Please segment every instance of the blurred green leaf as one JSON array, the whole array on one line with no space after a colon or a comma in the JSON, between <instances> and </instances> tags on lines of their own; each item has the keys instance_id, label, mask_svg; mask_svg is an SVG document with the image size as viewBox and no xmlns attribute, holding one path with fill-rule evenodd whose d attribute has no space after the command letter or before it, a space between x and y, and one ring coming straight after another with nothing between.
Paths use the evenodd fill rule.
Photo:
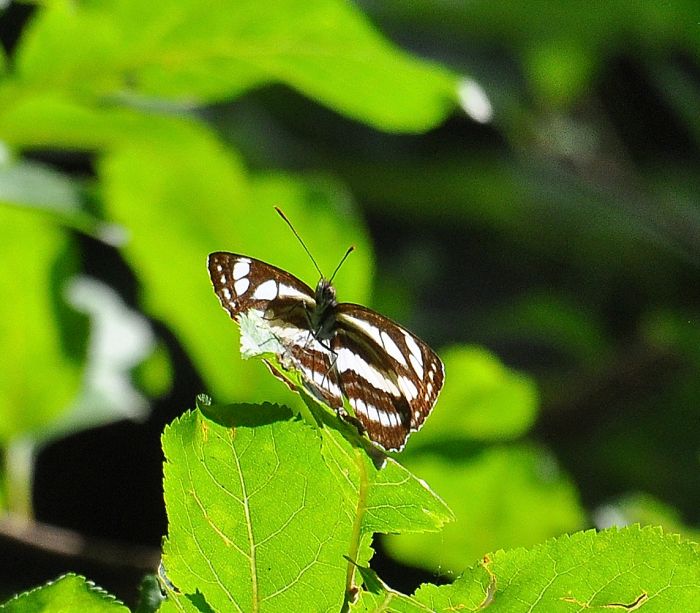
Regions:
<instances>
[{"instance_id":1,"label":"blurred green leaf","mask_svg":"<svg viewBox=\"0 0 700 613\"><path fill-rule=\"evenodd\" d=\"M476 449L469 456L466 445L457 445L453 457L442 457L431 454L416 454L404 457L407 468L428 482L437 494L443 498L455 514L456 521L446 526L442 533L392 536L386 538L386 546L392 557L410 565L442 572L463 570L468 562L493 549L532 545L549 537L580 528L585 520L574 487L559 470L553 457L539 449L524 445L499 446Z\"/></svg>"},{"instance_id":2,"label":"blurred green leaf","mask_svg":"<svg viewBox=\"0 0 700 613\"><path fill-rule=\"evenodd\" d=\"M87 277L79 277L72 280L67 288L66 297L73 308L89 317L90 327L87 363L84 372L82 388L71 409L46 428L43 437L52 438L68 433L125 419L139 420L147 417L149 406L148 400L132 386L131 371L151 355L155 345L154 335L148 322L142 314L129 308L115 291L101 282ZM167 380L162 385L168 385Z\"/></svg>"},{"instance_id":3,"label":"blurred green leaf","mask_svg":"<svg viewBox=\"0 0 700 613\"><path fill-rule=\"evenodd\" d=\"M640 324L642 335L649 344L662 350L672 353L679 352L693 361L696 367L700 367L700 313L686 310L675 310L666 308L653 310L645 313Z\"/></svg>"},{"instance_id":4,"label":"blurred green leaf","mask_svg":"<svg viewBox=\"0 0 700 613\"><path fill-rule=\"evenodd\" d=\"M70 93L51 91L25 91L15 83L0 84L0 133L6 142L19 148L46 147L73 149L111 151L121 146L148 141L153 149L160 143L171 143L192 124L194 132L201 130L197 123L184 117L172 116L165 114L145 113L138 110L111 105L91 105L89 101L79 102Z\"/></svg>"},{"instance_id":5,"label":"blurred green leaf","mask_svg":"<svg viewBox=\"0 0 700 613\"><path fill-rule=\"evenodd\" d=\"M455 346L441 352L446 372L445 384L436 407L419 434L410 439L408 450L415 450L427 444L461 440L497 440L517 437L529 429L537 414L537 391L533 382L524 375L506 368L494 356L484 349L476 347Z\"/></svg>"},{"instance_id":6,"label":"blurred green leaf","mask_svg":"<svg viewBox=\"0 0 700 613\"><path fill-rule=\"evenodd\" d=\"M206 103L237 96L249 89L269 82L282 82L353 118L388 131L424 131L441 121L456 105L456 77L438 65L413 58L384 39L352 4L331 0L279 0L263 5L249 0L233 4L209 4L206 11L194 0L139 2L135 0L113 1L72 6L60 2L44 8L32 23L17 54L17 76L23 87L74 91L95 96L110 95L138 103L138 96L175 98L188 102Z\"/></svg>"},{"instance_id":7,"label":"blurred green leaf","mask_svg":"<svg viewBox=\"0 0 700 613\"><path fill-rule=\"evenodd\" d=\"M103 590L78 575L68 574L43 586L21 594L0 606L0 610L4 613L72 613L79 611L86 613L128 613L129 609Z\"/></svg>"},{"instance_id":8,"label":"blurred green leaf","mask_svg":"<svg viewBox=\"0 0 700 613\"><path fill-rule=\"evenodd\" d=\"M187 349L213 393L229 401L288 401L291 395L257 362L242 362L239 356L238 327L219 306L205 265L208 253L224 249L253 256L283 267L314 285L318 275L305 252L272 207L277 204L285 210L324 271L332 271L349 243L359 247L337 276L337 286L343 299L363 301L367 296L371 255L369 243L342 190L334 182L277 175L249 178L234 154L211 137L205 129L198 132L192 128L171 134L172 143L124 149L105 160L101 170L105 180L105 199L109 216L127 229L130 239L122 250L141 282L143 303L150 313L167 323Z\"/></svg>"},{"instance_id":9,"label":"blurred green leaf","mask_svg":"<svg viewBox=\"0 0 700 613\"><path fill-rule=\"evenodd\" d=\"M634 493L619 497L602 506L595 510L594 514L597 526L604 528L616 525L620 526L638 524L645 526L661 526L666 533L679 534L686 538L696 542L700 542L700 530L684 523L678 510L655 497L645 493Z\"/></svg>"},{"instance_id":10,"label":"blurred green leaf","mask_svg":"<svg viewBox=\"0 0 700 613\"><path fill-rule=\"evenodd\" d=\"M5 443L13 437L38 433L68 409L78 392L82 372L87 332L85 320L70 310L64 300L65 283L76 270L76 262L69 237L62 230L39 219L36 213L0 205L0 252L3 265L0 269L0 292L3 297L0 319L0 344L11 357L0 370L0 441Z\"/></svg>"},{"instance_id":11,"label":"blurred green leaf","mask_svg":"<svg viewBox=\"0 0 700 613\"><path fill-rule=\"evenodd\" d=\"M415 31L433 44L438 40L458 41L468 48L488 48L497 40L506 47L501 55L515 55L512 61L527 64L533 50L551 53L558 49L560 57L572 52L577 57L570 68L553 67L555 71L565 73L555 98L549 95L554 84L552 75L540 70L529 75L544 82L528 82L529 95L545 93L549 102L556 100L569 104L580 98L582 76L571 75L573 69L588 73L594 83L614 60L627 53L657 57L660 49L682 49L693 58L700 57L697 33L697 7L693 0L679 0L670 5L613 0L593 11L586 3L558 3L541 0L526 3L510 2L505 11L502 4L481 0L465 3L428 0L418 3L408 3L395 0L380 2L363 2L362 6L380 22L393 30ZM512 78L512 72L504 68L501 74L488 74L489 81L498 82ZM485 71L493 68L492 53L488 60L481 59L478 65Z\"/></svg>"},{"instance_id":12,"label":"blurred green leaf","mask_svg":"<svg viewBox=\"0 0 700 613\"><path fill-rule=\"evenodd\" d=\"M173 370L170 356L166 346L163 342L157 342L152 353L134 369L134 376L139 388L143 390L149 397L154 398L162 396L170 390L173 378Z\"/></svg>"},{"instance_id":13,"label":"blurred green leaf","mask_svg":"<svg viewBox=\"0 0 700 613\"><path fill-rule=\"evenodd\" d=\"M504 338L518 339L522 342L534 343L554 350L583 366L594 366L606 358L610 352L610 341L607 337L599 316L590 306L576 302L574 298L563 293L536 289L529 293L488 313L488 321L482 324L490 334L496 334Z\"/></svg>"},{"instance_id":14,"label":"blurred green leaf","mask_svg":"<svg viewBox=\"0 0 700 613\"><path fill-rule=\"evenodd\" d=\"M528 550L499 551L489 555L449 586L424 585L416 591L414 598L434 611L451 611L463 603L468 603L474 608L488 608L495 611L530 611L534 613L564 613L574 610L638 610L662 613L670 611L695 611L700 600L700 553L696 544L685 541L656 529L635 526L619 530L612 529L601 532L589 531L560 537Z\"/></svg>"},{"instance_id":15,"label":"blurred green leaf","mask_svg":"<svg viewBox=\"0 0 700 613\"><path fill-rule=\"evenodd\" d=\"M102 223L83 209L83 196L81 187L75 180L44 165L35 162L21 161L23 162L0 164L0 203L30 208L47 214L50 219L99 238L104 238L108 230L102 227Z\"/></svg>"},{"instance_id":16,"label":"blurred green leaf","mask_svg":"<svg viewBox=\"0 0 700 613\"><path fill-rule=\"evenodd\" d=\"M566 39L546 41L525 51L525 56L527 75L534 87L536 96L544 103L556 108L565 108L587 93L594 70L596 57L589 47L579 40Z\"/></svg>"}]
</instances>

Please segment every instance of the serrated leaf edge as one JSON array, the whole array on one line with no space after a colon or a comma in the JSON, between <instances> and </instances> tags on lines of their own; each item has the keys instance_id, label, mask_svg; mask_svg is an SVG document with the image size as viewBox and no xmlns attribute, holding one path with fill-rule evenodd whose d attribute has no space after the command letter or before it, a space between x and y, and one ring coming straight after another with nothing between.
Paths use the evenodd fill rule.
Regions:
<instances>
[{"instance_id":1,"label":"serrated leaf edge","mask_svg":"<svg viewBox=\"0 0 700 613\"><path fill-rule=\"evenodd\" d=\"M124 603L115 596L85 577L76 573L69 572L59 576L55 579L50 580L41 585L29 589L23 592L18 593L5 602L0 605L0 610L5 609L5 607L22 598L30 596L34 593L44 589L50 587L67 578L76 578L81 579L87 587L89 591L94 593L104 600L127 607Z\"/></svg>"}]
</instances>

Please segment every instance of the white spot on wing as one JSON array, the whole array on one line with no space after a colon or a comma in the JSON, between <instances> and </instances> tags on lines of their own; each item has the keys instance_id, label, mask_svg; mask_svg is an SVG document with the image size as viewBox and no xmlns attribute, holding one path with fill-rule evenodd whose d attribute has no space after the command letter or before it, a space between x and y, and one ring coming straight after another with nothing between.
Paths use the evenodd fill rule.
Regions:
<instances>
[{"instance_id":1,"label":"white spot on wing","mask_svg":"<svg viewBox=\"0 0 700 613\"><path fill-rule=\"evenodd\" d=\"M418 390L414 383L411 380L404 376L400 376L398 379L398 385L401 390L407 399L410 401L414 400L418 395Z\"/></svg>"},{"instance_id":2,"label":"white spot on wing","mask_svg":"<svg viewBox=\"0 0 700 613\"><path fill-rule=\"evenodd\" d=\"M381 410L378 410L378 414L380 419L380 423L385 427L390 427L393 425L392 418L391 420L392 416L391 414Z\"/></svg>"},{"instance_id":3,"label":"white spot on wing","mask_svg":"<svg viewBox=\"0 0 700 613\"><path fill-rule=\"evenodd\" d=\"M309 301L312 298L304 292L300 291L294 287L284 284L279 284L278 291L278 296L281 298L293 298L305 300Z\"/></svg>"},{"instance_id":4,"label":"white spot on wing","mask_svg":"<svg viewBox=\"0 0 700 613\"><path fill-rule=\"evenodd\" d=\"M220 277L220 283L222 284L226 284L227 282L227 278L225 274L222 274Z\"/></svg>"},{"instance_id":5,"label":"white spot on wing","mask_svg":"<svg viewBox=\"0 0 700 613\"><path fill-rule=\"evenodd\" d=\"M337 367L342 373L349 370L354 372L373 386L394 396L399 397L401 394L394 382L377 369L362 358L347 348L342 347L337 350Z\"/></svg>"},{"instance_id":6,"label":"white spot on wing","mask_svg":"<svg viewBox=\"0 0 700 613\"><path fill-rule=\"evenodd\" d=\"M302 367L303 373L319 387L328 391L333 395L337 397L341 397L341 392L338 386L324 373L317 371L313 371L305 367Z\"/></svg>"},{"instance_id":7,"label":"white spot on wing","mask_svg":"<svg viewBox=\"0 0 700 613\"><path fill-rule=\"evenodd\" d=\"M386 350L388 354L404 366L408 366L407 365L405 357L397 345L391 337L386 331L381 331L381 337L383 345Z\"/></svg>"},{"instance_id":8,"label":"white spot on wing","mask_svg":"<svg viewBox=\"0 0 700 613\"><path fill-rule=\"evenodd\" d=\"M255 290L253 294L253 299L266 300L273 300L277 295L277 283L274 279L269 279L258 286Z\"/></svg>"},{"instance_id":9,"label":"white spot on wing","mask_svg":"<svg viewBox=\"0 0 700 613\"><path fill-rule=\"evenodd\" d=\"M380 346L383 345L380 331L377 327L362 319L343 313L340 317L369 336Z\"/></svg>"},{"instance_id":10,"label":"white spot on wing","mask_svg":"<svg viewBox=\"0 0 700 613\"><path fill-rule=\"evenodd\" d=\"M385 331L381 331L379 328L360 318L348 315L344 313L339 317L348 323L366 334L376 342L380 347L384 347L388 354L404 366L408 366L405 357L399 348L390 336Z\"/></svg>"},{"instance_id":11,"label":"white spot on wing","mask_svg":"<svg viewBox=\"0 0 700 613\"><path fill-rule=\"evenodd\" d=\"M409 357L411 364L413 369L419 377L421 379L423 379L424 373L423 369L422 362L417 359L412 352Z\"/></svg>"},{"instance_id":12,"label":"white spot on wing","mask_svg":"<svg viewBox=\"0 0 700 613\"><path fill-rule=\"evenodd\" d=\"M242 278L234 282L234 289L237 295L240 296L244 294L248 289L250 284L248 278Z\"/></svg>"},{"instance_id":13,"label":"white spot on wing","mask_svg":"<svg viewBox=\"0 0 700 613\"><path fill-rule=\"evenodd\" d=\"M248 276L250 269L250 265L248 261L240 260L234 264L233 269L233 277L235 281L243 277Z\"/></svg>"},{"instance_id":14,"label":"white spot on wing","mask_svg":"<svg viewBox=\"0 0 700 613\"><path fill-rule=\"evenodd\" d=\"M422 353L420 348L413 337L408 333L404 332L405 341L408 347L411 354L422 364Z\"/></svg>"},{"instance_id":15,"label":"white spot on wing","mask_svg":"<svg viewBox=\"0 0 700 613\"><path fill-rule=\"evenodd\" d=\"M226 287L225 286L222 290L222 292L226 300L231 300L232 296L230 290Z\"/></svg>"},{"instance_id":16,"label":"white spot on wing","mask_svg":"<svg viewBox=\"0 0 700 613\"><path fill-rule=\"evenodd\" d=\"M368 418L372 421L379 423L381 423L380 417L376 407L370 404L366 404L366 413Z\"/></svg>"}]
</instances>

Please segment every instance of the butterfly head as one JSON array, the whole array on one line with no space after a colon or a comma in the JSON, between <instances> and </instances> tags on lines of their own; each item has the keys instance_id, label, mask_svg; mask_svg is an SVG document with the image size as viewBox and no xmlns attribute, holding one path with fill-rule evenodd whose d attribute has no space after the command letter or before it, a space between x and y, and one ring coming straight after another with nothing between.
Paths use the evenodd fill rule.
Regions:
<instances>
[{"instance_id":1,"label":"butterfly head","mask_svg":"<svg viewBox=\"0 0 700 613\"><path fill-rule=\"evenodd\" d=\"M325 310L330 307L335 307L337 304L336 291L330 280L325 278L321 278L316 286L315 297L317 308L321 310Z\"/></svg>"}]
</instances>

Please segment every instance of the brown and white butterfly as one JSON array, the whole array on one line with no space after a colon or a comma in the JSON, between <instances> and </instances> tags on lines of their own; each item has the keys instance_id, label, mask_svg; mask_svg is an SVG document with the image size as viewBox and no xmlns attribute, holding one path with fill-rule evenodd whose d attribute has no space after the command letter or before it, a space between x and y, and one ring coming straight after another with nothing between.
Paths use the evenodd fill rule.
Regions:
<instances>
[{"instance_id":1,"label":"brown and white butterfly","mask_svg":"<svg viewBox=\"0 0 700 613\"><path fill-rule=\"evenodd\" d=\"M384 316L357 304L337 302L335 289L329 280L322 277L314 290L290 273L255 258L224 252L216 252L209 255L208 268L215 292L223 306L234 320L240 323L243 316L254 315L257 325L265 326L276 342L276 352L282 363L299 372L306 388L316 397L342 414L345 397L369 439L386 450L402 450L410 433L419 429L433 408L444 381L444 368L440 359L429 346L403 327Z\"/></svg>"}]
</instances>

